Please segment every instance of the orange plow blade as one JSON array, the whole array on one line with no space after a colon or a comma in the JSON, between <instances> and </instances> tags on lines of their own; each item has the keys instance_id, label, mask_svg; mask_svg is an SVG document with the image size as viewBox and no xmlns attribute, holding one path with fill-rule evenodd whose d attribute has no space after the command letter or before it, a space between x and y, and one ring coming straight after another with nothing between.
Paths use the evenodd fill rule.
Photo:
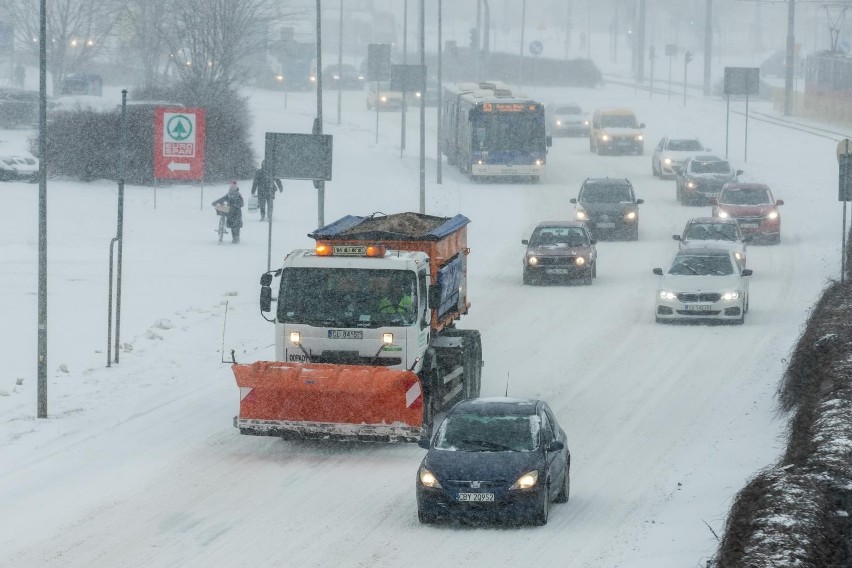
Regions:
<instances>
[{"instance_id":1,"label":"orange plow blade","mask_svg":"<svg viewBox=\"0 0 852 568\"><path fill-rule=\"evenodd\" d=\"M306 364L279 362L256 362L251 364L233 364L232 368L240 391L240 411L234 422L242 434L279 436L290 438L330 438L372 441L417 441L422 434L423 394L419 378L411 371L389 369L385 367L323 364Z\"/></svg>"}]
</instances>

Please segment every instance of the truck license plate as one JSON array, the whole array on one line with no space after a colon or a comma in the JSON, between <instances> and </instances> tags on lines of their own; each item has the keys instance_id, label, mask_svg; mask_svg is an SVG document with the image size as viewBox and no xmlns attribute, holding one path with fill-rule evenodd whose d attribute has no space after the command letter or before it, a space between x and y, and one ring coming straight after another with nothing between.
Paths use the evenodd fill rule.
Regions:
<instances>
[{"instance_id":1,"label":"truck license plate","mask_svg":"<svg viewBox=\"0 0 852 568\"><path fill-rule=\"evenodd\" d=\"M596 227L601 228L615 228L615 223L613 222L602 222L596 224Z\"/></svg>"},{"instance_id":2,"label":"truck license plate","mask_svg":"<svg viewBox=\"0 0 852 568\"><path fill-rule=\"evenodd\" d=\"M685 308L688 311L709 311L711 310L711 306L709 305L686 305Z\"/></svg>"},{"instance_id":3,"label":"truck license plate","mask_svg":"<svg viewBox=\"0 0 852 568\"><path fill-rule=\"evenodd\" d=\"M363 339L363 330L336 330L332 329L328 331L328 339L356 339L360 340Z\"/></svg>"},{"instance_id":4,"label":"truck license plate","mask_svg":"<svg viewBox=\"0 0 852 568\"><path fill-rule=\"evenodd\" d=\"M550 274L568 274L569 270L566 268L551 268L549 269L545 269L545 273Z\"/></svg>"},{"instance_id":5,"label":"truck license plate","mask_svg":"<svg viewBox=\"0 0 852 568\"><path fill-rule=\"evenodd\" d=\"M494 493L459 493L458 500L461 502L494 502Z\"/></svg>"},{"instance_id":6,"label":"truck license plate","mask_svg":"<svg viewBox=\"0 0 852 568\"><path fill-rule=\"evenodd\" d=\"M759 224L757 223L742 223L739 225L743 228L758 228Z\"/></svg>"}]
</instances>

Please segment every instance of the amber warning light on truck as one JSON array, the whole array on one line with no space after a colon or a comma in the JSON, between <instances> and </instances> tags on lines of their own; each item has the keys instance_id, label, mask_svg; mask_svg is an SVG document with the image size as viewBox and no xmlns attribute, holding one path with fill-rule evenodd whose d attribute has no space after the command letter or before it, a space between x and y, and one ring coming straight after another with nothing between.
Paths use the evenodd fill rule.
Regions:
<instances>
[{"instance_id":1,"label":"amber warning light on truck","mask_svg":"<svg viewBox=\"0 0 852 568\"><path fill-rule=\"evenodd\" d=\"M375 257L380 258L385 256L386 252L386 247L382 245L331 245L320 243L315 248L315 253L319 256L338 256L361 257Z\"/></svg>"}]
</instances>

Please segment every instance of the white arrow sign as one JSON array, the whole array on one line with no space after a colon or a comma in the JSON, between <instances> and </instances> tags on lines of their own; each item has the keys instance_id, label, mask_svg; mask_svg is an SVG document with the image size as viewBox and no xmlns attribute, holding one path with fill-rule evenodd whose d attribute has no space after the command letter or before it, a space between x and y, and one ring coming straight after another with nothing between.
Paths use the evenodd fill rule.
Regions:
<instances>
[{"instance_id":1,"label":"white arrow sign","mask_svg":"<svg viewBox=\"0 0 852 568\"><path fill-rule=\"evenodd\" d=\"M174 171L190 171L191 168L189 163L180 163L170 162L167 166L169 170Z\"/></svg>"}]
</instances>

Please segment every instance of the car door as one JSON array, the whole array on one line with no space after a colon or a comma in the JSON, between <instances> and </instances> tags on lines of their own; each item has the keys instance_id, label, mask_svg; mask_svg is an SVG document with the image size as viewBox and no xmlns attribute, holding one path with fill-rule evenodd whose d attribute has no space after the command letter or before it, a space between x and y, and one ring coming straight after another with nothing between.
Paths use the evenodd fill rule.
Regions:
<instances>
[{"instance_id":1,"label":"car door","mask_svg":"<svg viewBox=\"0 0 852 568\"><path fill-rule=\"evenodd\" d=\"M548 451L547 449L552 442L558 440L553 424L543 406L538 413L541 421L541 434L542 446L545 456L545 460L547 472L547 479L549 483L549 497L553 499L561 486L566 467L566 461L564 457L565 451Z\"/></svg>"}]
</instances>

